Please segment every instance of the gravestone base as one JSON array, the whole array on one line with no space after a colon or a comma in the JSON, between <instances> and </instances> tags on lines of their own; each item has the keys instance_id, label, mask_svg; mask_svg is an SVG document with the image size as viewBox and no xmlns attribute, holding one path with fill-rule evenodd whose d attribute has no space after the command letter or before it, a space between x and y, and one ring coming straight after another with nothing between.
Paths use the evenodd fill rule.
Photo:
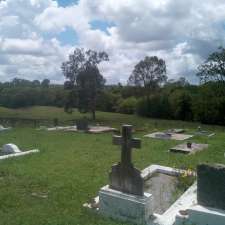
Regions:
<instances>
[{"instance_id":1,"label":"gravestone base","mask_svg":"<svg viewBox=\"0 0 225 225\"><path fill-rule=\"evenodd\" d=\"M120 220L126 222L130 222L134 224L145 224L149 221L150 217L153 213L153 206L152 208L153 200L152 195L148 193L144 193L144 196L140 196L123 193L109 188L108 184L107 186L102 187L99 193L99 212L104 215L111 218Z\"/></svg>"},{"instance_id":2,"label":"gravestone base","mask_svg":"<svg viewBox=\"0 0 225 225\"><path fill-rule=\"evenodd\" d=\"M181 224L190 225L194 224L201 225L224 225L225 223L225 211L213 208L206 207L199 205L195 205L186 210L187 214L188 215L183 216L179 214L176 216L176 220L175 225L183 225Z\"/></svg>"}]
</instances>

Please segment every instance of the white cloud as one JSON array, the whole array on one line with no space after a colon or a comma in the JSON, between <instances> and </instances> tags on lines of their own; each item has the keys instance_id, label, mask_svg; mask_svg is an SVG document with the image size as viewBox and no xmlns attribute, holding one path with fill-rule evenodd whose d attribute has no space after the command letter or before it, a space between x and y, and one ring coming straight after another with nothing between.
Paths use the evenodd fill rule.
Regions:
<instances>
[{"instance_id":1,"label":"white cloud","mask_svg":"<svg viewBox=\"0 0 225 225\"><path fill-rule=\"evenodd\" d=\"M6 0L0 2L0 80L6 80L16 76L32 79L42 79L48 77L54 81L63 82L63 77L60 70L60 66L74 46L70 44L66 45L57 40L57 35L68 28L72 28L78 36L78 46L98 50L105 50L110 55L110 61L100 65L101 71L110 83L121 82L125 83L135 64L147 55L156 55L165 59L167 64L169 78L176 78L182 75L194 81L194 75L197 65L211 52L215 50L219 45L223 45L225 40L225 28L224 24L225 16L225 0L205 0L203 5L200 1L192 0L122 0L82 0L76 5L61 7L54 0ZM94 20L106 21L115 25L107 28L107 32L97 29L93 30L89 22Z\"/></svg>"}]
</instances>

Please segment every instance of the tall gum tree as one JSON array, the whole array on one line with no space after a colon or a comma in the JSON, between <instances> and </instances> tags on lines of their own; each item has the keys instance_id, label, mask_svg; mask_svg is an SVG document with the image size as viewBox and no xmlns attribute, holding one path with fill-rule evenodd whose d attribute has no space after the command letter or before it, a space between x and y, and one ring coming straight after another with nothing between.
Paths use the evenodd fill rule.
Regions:
<instances>
[{"instance_id":1,"label":"tall gum tree","mask_svg":"<svg viewBox=\"0 0 225 225\"><path fill-rule=\"evenodd\" d=\"M65 88L71 90L70 95L69 93L68 101L65 108L67 112L71 112L75 101L78 108L81 113L91 112L93 120L95 120L96 102L98 95L104 87L105 81L104 77L100 73L98 66L102 61L108 61L109 59L107 53L103 52L98 52L91 50L87 50L76 48L73 53L69 55L69 61L63 62L61 67L64 77L65 75L66 80L64 84Z\"/></svg>"},{"instance_id":2,"label":"tall gum tree","mask_svg":"<svg viewBox=\"0 0 225 225\"><path fill-rule=\"evenodd\" d=\"M167 81L166 70L166 64L164 60L160 59L156 56L146 56L145 58L136 64L128 80L128 84L137 86L141 86L144 87L145 91L145 95L147 95L147 97L161 85Z\"/></svg>"}]
</instances>

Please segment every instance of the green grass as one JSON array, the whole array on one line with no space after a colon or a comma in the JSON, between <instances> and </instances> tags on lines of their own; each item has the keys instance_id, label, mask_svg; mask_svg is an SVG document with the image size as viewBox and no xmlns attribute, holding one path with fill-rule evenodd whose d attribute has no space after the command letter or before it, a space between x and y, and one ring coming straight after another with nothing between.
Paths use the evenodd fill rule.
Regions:
<instances>
[{"instance_id":1,"label":"green grass","mask_svg":"<svg viewBox=\"0 0 225 225\"><path fill-rule=\"evenodd\" d=\"M32 128L17 127L11 131L0 134L0 146L11 142L17 144L20 148L25 149L38 148L42 152L32 155L0 161L0 224L5 225L79 225L87 224L106 225L123 224L99 216L82 207L82 204L86 202L96 195L100 187L108 183L108 172L110 171L111 165L119 161L120 151L117 146L112 146L112 134L101 134L95 135L91 134L38 131ZM174 127L178 128L183 127L189 129L190 133L199 124L176 121L172 121L149 119L119 114L105 113L97 112L98 122L118 127L124 123L129 123L134 125L137 131L133 136L142 138L142 149L133 152L133 160L136 167L142 169L151 164L158 164L180 168L188 168L195 169L196 165L201 162L220 163L225 163L224 153L225 151L225 131L224 127L211 126L202 126L216 132L215 136L210 138L204 137L193 137L194 142L209 143L209 148L194 155L171 154L166 151L180 141L158 140L143 138L143 134L155 130L159 130ZM77 112L72 115L65 114L62 109L46 107L35 107L30 109L16 110L0 109L0 117L37 118L52 119L57 116L61 121L63 121L79 118L81 115ZM47 198L43 197L47 194Z\"/></svg>"}]
</instances>

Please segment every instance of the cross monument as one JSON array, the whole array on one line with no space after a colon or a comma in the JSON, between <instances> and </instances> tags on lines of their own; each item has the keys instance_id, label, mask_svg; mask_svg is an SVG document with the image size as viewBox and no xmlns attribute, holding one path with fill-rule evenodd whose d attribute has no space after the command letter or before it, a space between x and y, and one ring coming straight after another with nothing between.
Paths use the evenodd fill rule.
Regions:
<instances>
[{"instance_id":1,"label":"cross monument","mask_svg":"<svg viewBox=\"0 0 225 225\"><path fill-rule=\"evenodd\" d=\"M141 140L136 138L132 138L132 126L130 125L123 125L122 128L122 136L113 136L113 144L117 145L121 145L121 160L122 161L117 164L112 166L112 170L109 175L110 179L110 188L126 193L130 194L139 195L143 196L144 192L144 181L142 177L141 176L141 172L133 166L132 161L132 148L141 148Z\"/></svg>"}]
</instances>

